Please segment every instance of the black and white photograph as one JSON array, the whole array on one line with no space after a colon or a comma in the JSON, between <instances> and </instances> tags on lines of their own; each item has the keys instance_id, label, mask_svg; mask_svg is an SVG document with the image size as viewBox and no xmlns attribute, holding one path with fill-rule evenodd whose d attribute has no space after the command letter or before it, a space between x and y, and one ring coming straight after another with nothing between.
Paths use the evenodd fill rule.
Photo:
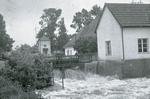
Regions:
<instances>
[{"instance_id":1,"label":"black and white photograph","mask_svg":"<svg viewBox=\"0 0 150 99\"><path fill-rule=\"evenodd\" d=\"M150 99L150 0L0 0L0 99Z\"/></svg>"}]
</instances>

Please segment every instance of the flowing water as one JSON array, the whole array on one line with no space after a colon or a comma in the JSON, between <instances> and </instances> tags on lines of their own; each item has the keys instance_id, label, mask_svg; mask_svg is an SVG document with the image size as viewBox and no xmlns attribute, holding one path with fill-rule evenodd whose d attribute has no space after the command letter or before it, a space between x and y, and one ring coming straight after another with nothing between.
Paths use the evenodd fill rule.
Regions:
<instances>
[{"instance_id":1,"label":"flowing water","mask_svg":"<svg viewBox=\"0 0 150 99\"><path fill-rule=\"evenodd\" d=\"M55 71L55 86L52 91L52 88L48 88L44 90L40 91L40 92L45 99L150 99L150 79L148 78L140 78L132 79L120 80L116 78L118 77L104 77L93 74L86 74L80 71L68 70L64 73L66 74L66 78L64 79L65 89L61 89L61 81L60 76L61 78L61 74L59 71Z\"/></svg>"}]
</instances>

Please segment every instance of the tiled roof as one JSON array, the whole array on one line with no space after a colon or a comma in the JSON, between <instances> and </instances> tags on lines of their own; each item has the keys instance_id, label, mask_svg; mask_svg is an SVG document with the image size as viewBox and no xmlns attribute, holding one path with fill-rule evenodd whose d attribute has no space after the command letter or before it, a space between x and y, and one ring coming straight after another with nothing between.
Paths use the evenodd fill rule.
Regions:
<instances>
[{"instance_id":1,"label":"tiled roof","mask_svg":"<svg viewBox=\"0 0 150 99\"><path fill-rule=\"evenodd\" d=\"M119 3L106 3L105 6L109 8L108 9L112 12L113 15L122 27L150 27L150 4L135 4Z\"/></svg>"},{"instance_id":2,"label":"tiled roof","mask_svg":"<svg viewBox=\"0 0 150 99\"><path fill-rule=\"evenodd\" d=\"M81 31L71 38L72 39L68 42L66 44L64 47L64 48L69 47L73 47L75 45L75 41L80 38L88 37L92 37L96 38L96 33L95 32L97 27L98 21L99 23L100 15L102 14L98 15L88 26L86 26L82 29L81 30Z\"/></svg>"},{"instance_id":3,"label":"tiled roof","mask_svg":"<svg viewBox=\"0 0 150 99\"><path fill-rule=\"evenodd\" d=\"M64 48L71 47L73 47L75 43L76 39L76 35L74 35L64 46Z\"/></svg>"}]
</instances>

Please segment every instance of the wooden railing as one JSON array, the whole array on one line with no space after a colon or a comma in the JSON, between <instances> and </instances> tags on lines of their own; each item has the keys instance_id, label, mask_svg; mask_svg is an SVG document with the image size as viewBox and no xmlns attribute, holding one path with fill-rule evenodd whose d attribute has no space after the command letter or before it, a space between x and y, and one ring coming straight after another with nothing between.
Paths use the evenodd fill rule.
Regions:
<instances>
[{"instance_id":1,"label":"wooden railing","mask_svg":"<svg viewBox=\"0 0 150 99\"><path fill-rule=\"evenodd\" d=\"M60 67L61 65L64 66L68 67L68 65L72 66L71 65L73 66L73 64L82 63L88 63L94 61L98 60L97 59L97 55L95 52L94 54L92 53L88 54L76 55L69 56L57 55L56 56L46 57L46 58L49 62L54 63L52 64L56 67Z\"/></svg>"}]
</instances>

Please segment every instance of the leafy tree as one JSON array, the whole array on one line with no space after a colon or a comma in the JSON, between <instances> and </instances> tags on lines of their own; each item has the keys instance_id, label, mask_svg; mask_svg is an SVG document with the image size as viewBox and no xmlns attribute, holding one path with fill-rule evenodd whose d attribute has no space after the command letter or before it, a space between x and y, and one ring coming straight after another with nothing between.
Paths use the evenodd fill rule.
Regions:
<instances>
[{"instance_id":1,"label":"leafy tree","mask_svg":"<svg viewBox=\"0 0 150 99\"><path fill-rule=\"evenodd\" d=\"M91 22L93 18L92 19L91 13L89 13L86 9L82 9L82 11L80 12L78 12L74 15L73 20L71 26L72 28L76 29L77 32L81 30L81 28L82 28L87 25Z\"/></svg>"},{"instance_id":2,"label":"leafy tree","mask_svg":"<svg viewBox=\"0 0 150 99\"><path fill-rule=\"evenodd\" d=\"M5 22L2 15L0 13L0 52L5 51L10 51L13 45L12 45L14 42L12 38L9 38L11 37L7 34L6 33L6 29Z\"/></svg>"},{"instance_id":3,"label":"leafy tree","mask_svg":"<svg viewBox=\"0 0 150 99\"><path fill-rule=\"evenodd\" d=\"M94 18L99 14L101 14L102 10L101 10L100 6L96 5L94 5L90 11L90 12Z\"/></svg>"},{"instance_id":4,"label":"leafy tree","mask_svg":"<svg viewBox=\"0 0 150 99\"><path fill-rule=\"evenodd\" d=\"M17 48L16 50L12 51L12 52L8 59L9 59L8 65L1 71L2 73L0 74L4 76L3 77L10 79L11 81L19 83L19 84L24 91L30 91L35 89L36 88L41 88L47 86L48 86L52 83L49 81L49 77L51 77L52 69L51 65L47 63L44 57L45 56L39 55L40 54L34 52L33 49L36 49L33 47L28 46L30 45L22 45L22 46Z\"/></svg>"},{"instance_id":5,"label":"leafy tree","mask_svg":"<svg viewBox=\"0 0 150 99\"><path fill-rule=\"evenodd\" d=\"M82 11L81 12L77 12L74 16L71 26L72 28L76 29L76 32L80 32L81 29L86 26L90 24L91 22L92 21L98 16L100 15L102 11L101 12L101 8L97 5L94 5L90 11L85 10L87 9L82 9ZM79 53L93 53L97 52L97 43L96 38L88 37L86 38L81 38L76 40L74 47L78 52Z\"/></svg>"},{"instance_id":6,"label":"leafy tree","mask_svg":"<svg viewBox=\"0 0 150 99\"><path fill-rule=\"evenodd\" d=\"M97 42L96 38L90 37L86 38L79 38L75 43L74 47L77 51L79 54L92 53L98 52L97 51Z\"/></svg>"},{"instance_id":7,"label":"leafy tree","mask_svg":"<svg viewBox=\"0 0 150 99\"><path fill-rule=\"evenodd\" d=\"M73 16L73 20L71 26L72 28L76 29L76 32L78 32L84 27L90 24L93 19L95 19L96 16L101 13L101 9L98 5L94 5L90 11L85 10L87 9L82 9L82 11L80 12L75 13L74 18Z\"/></svg>"},{"instance_id":8,"label":"leafy tree","mask_svg":"<svg viewBox=\"0 0 150 99\"><path fill-rule=\"evenodd\" d=\"M41 21L39 23L41 26L41 28L38 34L37 33L37 38L39 38L43 36L44 35L48 36L51 41L51 45L52 51L54 51L56 47L56 37L55 32L58 26L58 20L61 14L62 10L61 9L49 8L50 9L45 9L43 15L41 17Z\"/></svg>"},{"instance_id":9,"label":"leafy tree","mask_svg":"<svg viewBox=\"0 0 150 99\"><path fill-rule=\"evenodd\" d=\"M8 62L8 63L4 68L0 69L0 97L2 98L13 99L11 98L20 99L38 99L38 97L35 93L31 93L32 90L36 90L35 89L37 86L36 82L38 82L37 77L37 72L36 74L37 69L35 69L36 63L35 64L35 59L42 59L44 58L39 58L39 54L38 56L35 51L36 48L35 47L31 47L28 45L22 45L21 47L17 47L15 51L14 49L11 54L7 57L9 61ZM38 68L40 69L39 66Z\"/></svg>"},{"instance_id":10,"label":"leafy tree","mask_svg":"<svg viewBox=\"0 0 150 99\"><path fill-rule=\"evenodd\" d=\"M67 32L64 21L64 18L62 18L60 22L59 20L59 25L58 23L59 29L58 28L59 34L57 38L57 44L58 48L57 46L58 50L60 50L62 51L63 50L63 46L67 43L69 39L69 35L67 35Z\"/></svg>"}]
</instances>

